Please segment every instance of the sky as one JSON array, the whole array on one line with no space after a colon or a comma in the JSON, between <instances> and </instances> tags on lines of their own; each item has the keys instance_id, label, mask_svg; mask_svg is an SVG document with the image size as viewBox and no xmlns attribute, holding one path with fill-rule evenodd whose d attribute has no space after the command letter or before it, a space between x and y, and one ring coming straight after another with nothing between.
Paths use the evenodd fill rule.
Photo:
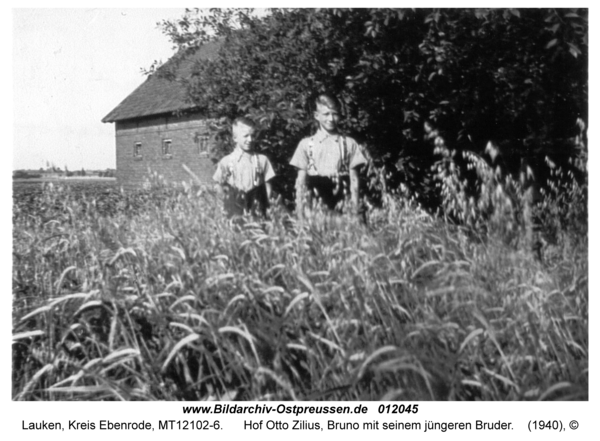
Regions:
<instances>
[{"instance_id":1,"label":"sky","mask_svg":"<svg viewBox=\"0 0 600 441\"><path fill-rule=\"evenodd\" d=\"M49 163L61 168L67 166L69 170L115 168L115 123L101 123L103 118L146 79L140 70L150 67L154 60L165 61L174 53L172 45L156 24L164 19L180 18L184 13L184 8L172 9L52 9L31 8L27 9L12 9L13 37L13 169L40 169Z\"/></svg>"}]
</instances>

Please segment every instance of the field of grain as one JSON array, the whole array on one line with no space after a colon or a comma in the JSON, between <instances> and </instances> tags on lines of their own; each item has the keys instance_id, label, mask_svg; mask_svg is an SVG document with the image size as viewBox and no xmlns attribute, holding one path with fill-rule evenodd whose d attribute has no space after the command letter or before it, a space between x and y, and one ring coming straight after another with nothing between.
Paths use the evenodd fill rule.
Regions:
<instances>
[{"instance_id":1,"label":"field of grain","mask_svg":"<svg viewBox=\"0 0 600 441\"><path fill-rule=\"evenodd\" d=\"M147 191L124 193L115 186L37 185L14 187L13 224L13 317L12 380L14 400L588 400L588 278L587 229L556 230L538 255L514 241L450 222L401 197L384 197L382 206L369 210L367 226L348 215L332 218L318 213L301 223L284 210L273 209L268 220L232 222L224 217L213 192L191 187L177 189L162 185Z\"/></svg>"}]
</instances>

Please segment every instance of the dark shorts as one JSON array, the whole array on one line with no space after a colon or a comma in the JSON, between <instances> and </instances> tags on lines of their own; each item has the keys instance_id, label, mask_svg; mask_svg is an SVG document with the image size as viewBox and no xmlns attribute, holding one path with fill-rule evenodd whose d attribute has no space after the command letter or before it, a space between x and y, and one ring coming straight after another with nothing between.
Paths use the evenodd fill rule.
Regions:
<instances>
[{"instance_id":1,"label":"dark shorts","mask_svg":"<svg viewBox=\"0 0 600 441\"><path fill-rule=\"evenodd\" d=\"M268 206L268 201L265 184L263 184L247 192L242 191L228 185L224 185L224 208L228 217L241 216L246 212L254 215L263 216L266 214L266 210Z\"/></svg>"},{"instance_id":2,"label":"dark shorts","mask_svg":"<svg viewBox=\"0 0 600 441\"><path fill-rule=\"evenodd\" d=\"M347 199L350 194L350 183L349 176L343 176L336 180L328 177L320 176L307 176L307 188L313 205L319 202L331 210L341 210L342 206L341 202Z\"/></svg>"}]
</instances>

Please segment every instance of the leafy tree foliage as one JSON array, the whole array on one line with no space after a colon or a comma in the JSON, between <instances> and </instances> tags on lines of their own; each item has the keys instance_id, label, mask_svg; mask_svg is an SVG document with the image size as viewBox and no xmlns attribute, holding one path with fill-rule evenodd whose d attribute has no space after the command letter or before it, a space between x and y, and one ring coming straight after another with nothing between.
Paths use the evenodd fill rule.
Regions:
<instances>
[{"instance_id":1,"label":"leafy tree foliage","mask_svg":"<svg viewBox=\"0 0 600 441\"><path fill-rule=\"evenodd\" d=\"M180 50L172 62L160 69L161 75L174 75L178 61L190 56L199 46L211 41L220 41L219 56L210 61L197 62L192 77L178 79L186 82L190 98L206 115L231 118L243 114L258 120L264 130L261 145L284 169L299 140L313 130L312 99L318 92L336 93L344 103L344 129L365 143L374 164L384 168L392 188L403 182L423 197L432 189L429 179L430 165L434 162L433 149L424 140L424 126L434 127L455 150L483 153L488 141L502 145L507 169L514 172L524 158L532 167L540 168L546 158L563 165L575 154L568 141L577 134L576 120L581 120L587 125L588 22L586 9L271 9L268 14L258 15L243 9L214 9L209 11L188 10L180 20L163 22L163 31Z\"/></svg>"}]
</instances>

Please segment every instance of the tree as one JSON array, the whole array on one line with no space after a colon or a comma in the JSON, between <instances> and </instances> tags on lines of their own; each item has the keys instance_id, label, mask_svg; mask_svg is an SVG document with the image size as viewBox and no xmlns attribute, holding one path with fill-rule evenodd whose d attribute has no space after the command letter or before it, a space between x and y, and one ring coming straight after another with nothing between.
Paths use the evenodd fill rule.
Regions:
<instances>
[{"instance_id":1,"label":"tree","mask_svg":"<svg viewBox=\"0 0 600 441\"><path fill-rule=\"evenodd\" d=\"M194 53L197 47L209 41L220 41L220 55L211 61L197 62L191 78L177 78L187 85L190 100L208 115L232 118L243 113L260 122L263 129L261 146L284 168L299 140L312 130L312 99L318 92L329 91L341 97L346 115L345 129L364 142L375 165L386 168L392 178L391 187L402 181L423 197L432 191L429 179L430 166L435 160L432 149L423 141L425 123L435 126L455 150L483 153L488 141L493 140L506 147L509 169L526 156L531 163L542 163L546 157L563 164L574 154L567 141L576 134L576 119L582 119L587 124L587 9L272 9L267 16L257 16L244 9L213 9L207 14L191 9L179 20L163 22L163 31L180 50L171 62L159 70L160 74L175 77L178 62Z\"/></svg>"}]
</instances>

